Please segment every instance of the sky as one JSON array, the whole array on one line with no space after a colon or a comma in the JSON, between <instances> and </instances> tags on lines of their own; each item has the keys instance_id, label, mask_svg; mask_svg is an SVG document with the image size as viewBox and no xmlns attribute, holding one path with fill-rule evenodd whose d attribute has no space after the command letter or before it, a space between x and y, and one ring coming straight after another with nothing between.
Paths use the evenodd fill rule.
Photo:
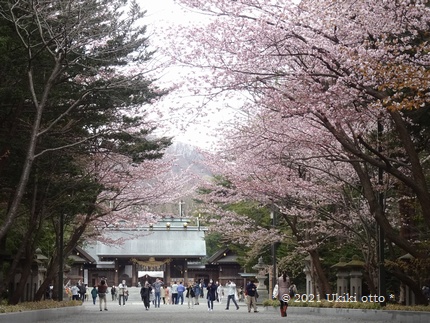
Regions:
<instances>
[{"instance_id":1,"label":"sky","mask_svg":"<svg viewBox=\"0 0 430 323\"><path fill-rule=\"evenodd\" d=\"M211 148L220 139L216 134L216 129L220 123L226 121L232 117L232 111L224 110L221 112L214 106L213 112L205 117L199 116L189 113L178 115L167 113L163 119L163 124L167 127L162 129L162 135L171 136L175 137L174 141L178 141L191 144L203 148ZM144 22L147 26L147 30L149 39L153 46L166 46L161 42L165 34L164 29L175 24L185 25L196 21L204 22L207 18L179 5L172 0L139 0L139 3L143 9L147 11ZM183 92L175 92L164 97L161 102L157 104L157 108L166 111L172 106L176 106L185 105L189 107L201 104L202 98L195 97ZM174 82L183 81L189 73L195 73L184 67L171 67L167 70L163 71L160 83L162 85L168 86Z\"/></svg>"}]
</instances>

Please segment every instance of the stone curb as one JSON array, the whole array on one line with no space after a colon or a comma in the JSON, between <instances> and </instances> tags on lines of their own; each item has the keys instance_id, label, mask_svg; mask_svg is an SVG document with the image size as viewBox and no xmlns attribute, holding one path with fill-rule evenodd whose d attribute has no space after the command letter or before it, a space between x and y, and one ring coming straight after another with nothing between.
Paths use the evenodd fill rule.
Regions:
<instances>
[{"instance_id":1,"label":"stone curb","mask_svg":"<svg viewBox=\"0 0 430 323\"><path fill-rule=\"evenodd\" d=\"M83 313L83 306L73 306L69 307L65 307L39 310L18 312L6 313L0 313L0 322L36 322L44 320L59 319L66 316Z\"/></svg>"},{"instance_id":2,"label":"stone curb","mask_svg":"<svg viewBox=\"0 0 430 323\"><path fill-rule=\"evenodd\" d=\"M346 320L351 319L361 319L365 318L367 322L380 321L397 323L403 322L426 323L430 322L430 312L402 311L394 311L359 309L326 308L296 307L289 307L288 313L293 313L298 315L303 314L310 314L316 317L321 316L330 316L341 317ZM71 315L80 314L86 310L84 306L69 307L20 312L6 313L0 314L0 322L36 322L46 320L56 320L60 321L62 317L66 317ZM268 307L264 307L260 306L261 310L271 312L278 312L280 308Z\"/></svg>"},{"instance_id":3,"label":"stone curb","mask_svg":"<svg viewBox=\"0 0 430 323\"><path fill-rule=\"evenodd\" d=\"M305 313L317 316L338 316L347 319L354 319L366 317L366 322L379 321L393 322L393 323L397 322L430 323L430 312L412 311L404 311L382 310L360 309L327 308L309 307L291 307L288 308L288 313L301 314ZM268 307L264 307L264 310L269 311L274 311L278 312L280 308Z\"/></svg>"}]
</instances>

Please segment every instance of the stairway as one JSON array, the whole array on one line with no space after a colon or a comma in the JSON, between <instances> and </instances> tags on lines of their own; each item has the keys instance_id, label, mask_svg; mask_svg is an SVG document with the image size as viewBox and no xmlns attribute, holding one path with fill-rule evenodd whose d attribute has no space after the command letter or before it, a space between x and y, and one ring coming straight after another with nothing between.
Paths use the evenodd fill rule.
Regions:
<instances>
[{"instance_id":1,"label":"stairway","mask_svg":"<svg viewBox=\"0 0 430 323\"><path fill-rule=\"evenodd\" d=\"M142 302L140 294L140 287L128 287L129 294L127 303L128 302L133 302L131 303L140 302L140 303Z\"/></svg>"}]
</instances>

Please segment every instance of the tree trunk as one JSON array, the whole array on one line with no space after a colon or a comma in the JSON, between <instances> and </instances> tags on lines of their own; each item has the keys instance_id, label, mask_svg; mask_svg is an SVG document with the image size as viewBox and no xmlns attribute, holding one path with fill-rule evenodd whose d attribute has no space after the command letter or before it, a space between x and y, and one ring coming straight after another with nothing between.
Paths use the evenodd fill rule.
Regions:
<instances>
[{"instance_id":1,"label":"tree trunk","mask_svg":"<svg viewBox=\"0 0 430 323\"><path fill-rule=\"evenodd\" d=\"M365 280L366 281L369 288L369 291L371 295L376 295L377 293L377 288L375 284L371 274L370 271L372 269L368 268L363 272L363 276Z\"/></svg>"},{"instance_id":2,"label":"tree trunk","mask_svg":"<svg viewBox=\"0 0 430 323\"><path fill-rule=\"evenodd\" d=\"M413 190L416 195L421 206L422 213L428 227L430 227L430 193L428 187L426 178L422 168L421 162L416 150L415 146L407 129L404 120L399 111L393 110L388 110L396 126L397 132L405 150L410 161L413 180L414 186L412 187L405 183L407 185Z\"/></svg>"},{"instance_id":3,"label":"tree trunk","mask_svg":"<svg viewBox=\"0 0 430 323\"><path fill-rule=\"evenodd\" d=\"M41 300L46 290L49 286L52 281L57 280L59 269L58 246L54 253L53 258L50 265L47 269L47 274L45 279L36 293L35 300ZM87 216L87 221L85 221L78 227L73 229L73 233L70 239L67 243L64 248L63 255L64 259L66 259L70 253L77 244L83 233L87 227L87 226L90 221L90 215ZM64 284L64 280L63 282L59 282L56 284ZM57 230L57 242L58 240L58 234L59 230ZM54 291L57 291L59 289L54 287ZM90 213L91 215L92 209Z\"/></svg>"},{"instance_id":4,"label":"tree trunk","mask_svg":"<svg viewBox=\"0 0 430 323\"><path fill-rule=\"evenodd\" d=\"M28 78L30 89L32 94L33 104L36 111L29 140L29 143L20 179L17 185L11 205L7 212L6 216L0 228L0 240L4 237L13 223L18 213L19 208L26 189L35 158L35 154L42 117L45 107L48 101L48 97L57 78L61 69L62 54L58 56L52 72L49 77L40 100L39 101L35 91L32 66L30 65L28 69Z\"/></svg>"},{"instance_id":5,"label":"tree trunk","mask_svg":"<svg viewBox=\"0 0 430 323\"><path fill-rule=\"evenodd\" d=\"M332 293L331 288L324 270L321 263L319 256L319 254L317 250L310 250L309 253L316 278L316 283L318 284L319 288L319 293L321 297L325 297L326 294L330 294Z\"/></svg>"},{"instance_id":6,"label":"tree trunk","mask_svg":"<svg viewBox=\"0 0 430 323\"><path fill-rule=\"evenodd\" d=\"M45 279L42 283L38 290L36 291L34 299L35 301L39 301L42 300L43 296L44 296L47 289L50 285L53 280L54 282L54 279L58 272L58 257L54 255L58 253L57 252L56 250L48 266ZM54 292L57 290L54 285Z\"/></svg>"},{"instance_id":7,"label":"tree trunk","mask_svg":"<svg viewBox=\"0 0 430 323\"><path fill-rule=\"evenodd\" d=\"M416 282L410 277L404 273L399 271L400 270L393 269L395 270L389 270L389 271L392 275L396 277L408 286L412 291L415 295L415 300L417 305L429 305L429 303L425 296L424 296L420 287L419 283Z\"/></svg>"},{"instance_id":8,"label":"tree trunk","mask_svg":"<svg viewBox=\"0 0 430 323\"><path fill-rule=\"evenodd\" d=\"M24 259L28 260L24 262L21 267L20 280L18 284L10 298L9 302L10 304L15 305L22 301L22 297L24 294L28 279L31 273L31 269L33 264L32 257L33 253L31 252L26 252L26 258ZM31 300L31 296L30 294L30 298ZM32 288L32 286L29 287Z\"/></svg>"},{"instance_id":9,"label":"tree trunk","mask_svg":"<svg viewBox=\"0 0 430 323\"><path fill-rule=\"evenodd\" d=\"M384 231L387 238L397 245L401 249L417 258L422 258L426 254L421 250L419 250L416 246L412 244L407 240L400 236L397 231L393 229L390 223L385 215L384 211L381 206L377 197L377 194L374 190L371 181L367 172L361 167L360 163L356 162L351 162L360 180L363 190L363 194L368 202L371 213L374 217L376 221L381 227Z\"/></svg>"}]
</instances>

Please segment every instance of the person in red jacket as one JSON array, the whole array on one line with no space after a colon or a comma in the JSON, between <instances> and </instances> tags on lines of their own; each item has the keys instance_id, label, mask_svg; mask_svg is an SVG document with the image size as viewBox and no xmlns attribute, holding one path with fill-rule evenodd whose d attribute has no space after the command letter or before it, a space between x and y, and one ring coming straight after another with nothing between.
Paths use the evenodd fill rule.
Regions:
<instances>
[{"instance_id":1,"label":"person in red jacket","mask_svg":"<svg viewBox=\"0 0 430 323\"><path fill-rule=\"evenodd\" d=\"M106 299L107 289L108 287L106 281L102 279L99 285L98 286L98 292L100 308L100 311L102 311L102 303L104 303L104 310L107 311L107 303Z\"/></svg>"}]
</instances>

